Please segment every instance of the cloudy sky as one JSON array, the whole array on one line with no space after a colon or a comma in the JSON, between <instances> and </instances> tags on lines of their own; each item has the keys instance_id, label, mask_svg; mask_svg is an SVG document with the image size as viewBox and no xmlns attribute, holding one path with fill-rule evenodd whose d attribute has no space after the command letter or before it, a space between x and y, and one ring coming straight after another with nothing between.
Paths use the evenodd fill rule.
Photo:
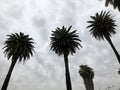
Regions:
<instances>
[{"instance_id":1,"label":"cloudy sky","mask_svg":"<svg viewBox=\"0 0 120 90\"><path fill-rule=\"evenodd\" d=\"M77 51L77 53L72 56L69 56L70 71L72 82L73 90L85 90L83 81L78 72L79 70L79 65L86 64L94 69L95 73L94 81L95 85L95 90L105 90L107 87L112 86L111 90L117 90L117 88L120 88L119 84L120 82L120 77L117 73L119 66L118 62L110 46L107 41L99 41L92 37L89 33L87 28L86 28L88 24L86 23L90 18L91 15L95 15L96 12L100 12L101 10L105 10L110 11L116 21L117 26L118 24L117 30L117 34L112 37L112 40L119 53L120 51L120 41L119 43L120 35L119 27L120 23L120 12L114 9L110 6L106 8L104 5L104 1L94 0L0 0L0 89L2 85L9 68L11 61L8 61L4 56L2 48L4 47L4 42L6 39L6 35L11 34L9 33L23 32L30 35L34 39L35 43L35 52L33 57L28 60L25 64L21 63L17 63L12 74L8 89L9 90L66 90L64 72L64 66L63 57L58 56L52 51L50 51L50 39L51 31L56 29L56 27L62 27L63 25L67 26L73 25L72 29L77 31L81 40L82 40L81 45L82 43L83 48Z\"/></svg>"}]
</instances>

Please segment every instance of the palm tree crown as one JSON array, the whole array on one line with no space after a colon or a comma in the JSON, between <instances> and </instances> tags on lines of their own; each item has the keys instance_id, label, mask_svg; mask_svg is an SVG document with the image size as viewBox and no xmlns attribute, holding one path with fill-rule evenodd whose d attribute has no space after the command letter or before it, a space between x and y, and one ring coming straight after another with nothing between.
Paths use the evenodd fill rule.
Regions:
<instances>
[{"instance_id":1,"label":"palm tree crown","mask_svg":"<svg viewBox=\"0 0 120 90\"><path fill-rule=\"evenodd\" d=\"M77 48L79 49L79 45L81 48L81 44L80 43L78 43L82 41L80 40L78 35L76 33L77 30L72 31L70 32L72 26L70 26L67 30L67 28L63 26L61 29L59 28L56 29L56 31L51 31L54 32L50 35L52 35L51 40L51 48L54 52L55 50L55 54L56 53L59 55L64 54L68 54L66 55L70 54L74 55L72 54L75 53Z\"/></svg>"},{"instance_id":2,"label":"palm tree crown","mask_svg":"<svg viewBox=\"0 0 120 90\"><path fill-rule=\"evenodd\" d=\"M89 67L86 65L81 65L80 68L79 72L82 77L85 78L92 78L90 79L94 78L94 73L93 69Z\"/></svg>"},{"instance_id":3,"label":"palm tree crown","mask_svg":"<svg viewBox=\"0 0 120 90\"><path fill-rule=\"evenodd\" d=\"M105 6L109 6L107 5L112 4L115 9L118 8L119 12L120 10L120 0L106 0L105 5Z\"/></svg>"},{"instance_id":4,"label":"palm tree crown","mask_svg":"<svg viewBox=\"0 0 120 90\"><path fill-rule=\"evenodd\" d=\"M105 36L110 37L111 37L111 35L116 33L115 29L116 31L115 26L116 28L115 20L113 20L111 14L108 12L104 11L103 13L103 10L100 14L98 13L97 12L95 16L91 16L92 20L87 22L91 24L86 28L92 28L89 30L92 35L97 39L101 40L102 38L104 41Z\"/></svg>"},{"instance_id":5,"label":"palm tree crown","mask_svg":"<svg viewBox=\"0 0 120 90\"><path fill-rule=\"evenodd\" d=\"M34 48L33 43L34 45L33 39L28 36L30 35L23 35L25 34L20 32L19 34L17 33L13 34L13 32L11 35L7 35L8 37L6 41L5 40L5 45L4 49L6 49L4 51L5 55L7 55L8 59L12 58L10 59L15 60L19 59L19 63L21 60L26 61L24 60L31 58L29 57L33 55Z\"/></svg>"},{"instance_id":6,"label":"palm tree crown","mask_svg":"<svg viewBox=\"0 0 120 90\"><path fill-rule=\"evenodd\" d=\"M106 8L109 4L113 4L113 0L106 0L105 4Z\"/></svg>"}]
</instances>

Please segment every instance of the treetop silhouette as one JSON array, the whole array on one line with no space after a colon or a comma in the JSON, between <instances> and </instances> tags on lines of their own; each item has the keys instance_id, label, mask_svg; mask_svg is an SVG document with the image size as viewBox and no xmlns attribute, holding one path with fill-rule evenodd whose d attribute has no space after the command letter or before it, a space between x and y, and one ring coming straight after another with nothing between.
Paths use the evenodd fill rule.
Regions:
<instances>
[{"instance_id":1,"label":"treetop silhouette","mask_svg":"<svg viewBox=\"0 0 120 90\"><path fill-rule=\"evenodd\" d=\"M4 49L5 56L7 56L8 60L11 59L11 64L7 75L4 82L2 87L1 90L7 90L8 85L12 72L17 61L21 62L23 60L24 63L28 58L29 60L30 56L33 56L34 48L33 43L34 45L33 39L28 36L30 35L25 35L24 33L20 32L19 34L17 33L13 34L13 33L10 35L6 35L8 36L7 40L6 40L4 45L5 45L3 49Z\"/></svg>"}]
</instances>

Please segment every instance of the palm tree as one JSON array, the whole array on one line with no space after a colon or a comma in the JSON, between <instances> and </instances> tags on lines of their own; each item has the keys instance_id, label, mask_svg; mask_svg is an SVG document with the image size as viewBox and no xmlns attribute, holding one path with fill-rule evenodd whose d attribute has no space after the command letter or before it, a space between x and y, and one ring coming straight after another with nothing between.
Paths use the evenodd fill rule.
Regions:
<instances>
[{"instance_id":1,"label":"palm tree","mask_svg":"<svg viewBox=\"0 0 120 90\"><path fill-rule=\"evenodd\" d=\"M114 9L118 8L119 12L120 10L120 0L106 0L105 4L106 8L109 4L113 5Z\"/></svg>"},{"instance_id":2,"label":"palm tree","mask_svg":"<svg viewBox=\"0 0 120 90\"><path fill-rule=\"evenodd\" d=\"M93 84L94 73L93 69L89 67L86 65L81 65L79 71L80 76L83 78L86 89L87 90L94 90L94 82Z\"/></svg>"},{"instance_id":3,"label":"palm tree","mask_svg":"<svg viewBox=\"0 0 120 90\"><path fill-rule=\"evenodd\" d=\"M120 76L120 69L119 67L118 73Z\"/></svg>"},{"instance_id":4,"label":"palm tree","mask_svg":"<svg viewBox=\"0 0 120 90\"><path fill-rule=\"evenodd\" d=\"M7 35L8 37L6 41L5 42L5 47L3 48L4 50L5 56L7 56L8 60L11 58L11 64L7 75L4 82L2 87L1 90L7 90L8 85L13 69L18 59L19 63L20 62L23 60L24 63L28 58L29 60L30 56L33 56L34 47L33 44L34 44L33 39L28 36L30 35L23 35L25 34L20 32L19 34L17 33L13 34L13 32L11 35Z\"/></svg>"},{"instance_id":5,"label":"palm tree","mask_svg":"<svg viewBox=\"0 0 120 90\"><path fill-rule=\"evenodd\" d=\"M97 12L95 16L91 16L92 20L87 22L91 24L86 28L90 28L90 34L92 34L92 36L99 40L103 40L106 39L111 46L117 58L119 63L120 63L120 56L116 49L115 48L112 42L110 37L114 34L116 34L116 31L115 26L116 28L115 19L114 21L110 13L105 11L103 13L103 10L100 14L98 13Z\"/></svg>"},{"instance_id":6,"label":"palm tree","mask_svg":"<svg viewBox=\"0 0 120 90\"><path fill-rule=\"evenodd\" d=\"M54 32L53 30L51 36L51 41L50 46L51 44L51 50L56 51L54 52L60 56L61 55L65 56L64 57L65 69L66 82L67 90L72 90L72 88L70 76L69 70L68 59L68 55L71 54L73 55L73 53L76 53L76 49L79 49L79 45L81 48L81 44L80 43L78 43L82 41L80 40L78 35L76 33L77 30L72 31L70 32L72 26L70 26L67 30L67 28L63 26L61 29L58 27L57 28Z\"/></svg>"}]
</instances>

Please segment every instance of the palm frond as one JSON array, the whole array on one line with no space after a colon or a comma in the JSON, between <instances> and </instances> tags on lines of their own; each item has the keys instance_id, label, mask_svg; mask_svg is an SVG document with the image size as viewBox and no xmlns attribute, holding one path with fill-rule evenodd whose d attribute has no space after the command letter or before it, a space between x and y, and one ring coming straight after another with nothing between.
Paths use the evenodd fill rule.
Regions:
<instances>
[{"instance_id":1,"label":"palm frond","mask_svg":"<svg viewBox=\"0 0 120 90\"><path fill-rule=\"evenodd\" d=\"M117 8L120 12L120 0L106 0L105 4L106 8L109 4L113 5L114 9L116 9Z\"/></svg>"},{"instance_id":2,"label":"palm frond","mask_svg":"<svg viewBox=\"0 0 120 90\"><path fill-rule=\"evenodd\" d=\"M94 73L93 69L89 67L86 65L81 65L79 70L79 74L84 78L92 78L90 79L94 78Z\"/></svg>"},{"instance_id":3,"label":"palm frond","mask_svg":"<svg viewBox=\"0 0 120 90\"><path fill-rule=\"evenodd\" d=\"M58 53L56 54L61 55L65 53L70 54L72 54L76 52L76 49L79 49L79 46L82 47L80 43L81 41L79 38L79 37L76 32L76 30L70 32L72 26L71 26L67 29L64 25L61 29L57 27L57 28L54 32L53 30L50 38L51 40L50 46L51 44L51 50L55 51L55 53Z\"/></svg>"},{"instance_id":4,"label":"palm frond","mask_svg":"<svg viewBox=\"0 0 120 90\"><path fill-rule=\"evenodd\" d=\"M104 38L106 35L110 37L113 36L111 35L116 33L116 29L115 28L116 26L115 21L112 17L110 13L111 12L107 12L105 11L103 12L102 10L100 14L98 13L97 12L95 16L91 16L92 20L87 22L91 24L86 27L91 29L89 31L91 32L89 33L93 35L91 36L93 36L97 39L99 40L103 39L104 41Z\"/></svg>"},{"instance_id":5,"label":"palm frond","mask_svg":"<svg viewBox=\"0 0 120 90\"><path fill-rule=\"evenodd\" d=\"M28 36L30 35L24 35L24 33L20 32L19 34L17 33L13 34L13 32L11 35L7 35L8 37L4 44L6 46L3 47L5 55L9 60L11 57L12 60L19 59L19 61L23 61L21 60L25 61L25 60L30 58L30 56L33 56L34 48L33 43L34 45L33 39Z\"/></svg>"}]
</instances>

